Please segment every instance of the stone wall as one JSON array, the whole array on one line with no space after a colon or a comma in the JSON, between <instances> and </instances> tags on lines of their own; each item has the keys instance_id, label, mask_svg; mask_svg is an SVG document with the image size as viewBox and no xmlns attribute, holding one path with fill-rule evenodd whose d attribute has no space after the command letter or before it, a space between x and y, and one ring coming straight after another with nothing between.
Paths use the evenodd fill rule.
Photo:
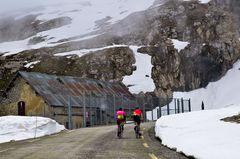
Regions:
<instances>
[{"instance_id":1,"label":"stone wall","mask_svg":"<svg viewBox=\"0 0 240 159\"><path fill-rule=\"evenodd\" d=\"M19 77L18 77L16 81L14 81L12 86L10 90L8 91L7 96L1 103L1 115L17 115L18 113L18 102L20 101L24 101L25 103L25 107L26 115L29 116L37 115L40 116L49 116L49 112L50 112L49 108L42 98L43 97L38 96L36 93L28 83L23 79Z\"/></svg>"}]
</instances>

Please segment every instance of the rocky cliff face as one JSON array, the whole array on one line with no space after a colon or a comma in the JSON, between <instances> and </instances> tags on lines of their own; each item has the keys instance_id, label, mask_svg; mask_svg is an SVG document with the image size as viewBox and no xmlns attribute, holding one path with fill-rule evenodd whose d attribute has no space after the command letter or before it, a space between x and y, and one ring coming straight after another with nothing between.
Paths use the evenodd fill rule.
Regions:
<instances>
[{"instance_id":1,"label":"rocky cliff face","mask_svg":"<svg viewBox=\"0 0 240 159\"><path fill-rule=\"evenodd\" d=\"M159 36L151 41L152 46L143 49L143 52L149 52L152 56L152 64L154 65L152 74L156 87L155 93L159 96L171 96L173 90L178 91L187 91L201 87L205 87L209 82L217 80L225 74L227 70L231 68L234 62L239 58L240 52L240 47L238 29L234 16L225 10L221 10L217 6L198 4L197 2L185 3L177 1L169 2L164 8L160 9L167 12L159 17ZM170 38L189 42L190 44L184 49L179 52L172 45Z\"/></svg>"},{"instance_id":2,"label":"rocky cliff face","mask_svg":"<svg viewBox=\"0 0 240 159\"><path fill-rule=\"evenodd\" d=\"M236 0L213 0L208 4L200 4L196 1L162 0L158 1L164 5L159 5L151 8L146 11L135 13L120 21L112 25L107 25L106 21L111 17L107 17L97 23L99 30L94 31L88 35L98 34L99 36L86 40L76 41L70 41L76 38L63 39L57 42L66 42L59 45L32 50L27 50L15 55L0 58L0 63L1 67L0 72L0 87L3 87L5 84L17 70L25 70L24 65L28 62L40 60L40 63L36 64L34 68L29 68L27 70L43 72L94 78L105 80L121 81L125 75L130 75L136 69L133 65L135 61L132 51L127 47L117 47L94 52L81 57L76 56L66 57L57 57L53 54L64 52L83 49L103 47L111 44L144 45L138 52L146 53L152 56L152 77L156 86L155 95L163 97L172 96L172 91L187 91L206 86L209 82L217 80L223 76L226 72L240 56L239 29L239 2ZM15 22L8 23L10 27L4 23L0 24L0 35L3 37L1 41L7 41L26 38L38 32L67 24L71 22L70 18L64 17L43 23L36 21L34 15L21 20L21 24L24 20L23 27L28 30L25 35L19 34L9 34L5 36L6 32L12 32ZM179 51L174 47L171 39L176 39L189 42L188 46ZM28 44L35 44L51 37L40 37L31 38Z\"/></svg>"},{"instance_id":3,"label":"rocky cliff face","mask_svg":"<svg viewBox=\"0 0 240 159\"><path fill-rule=\"evenodd\" d=\"M70 57L72 58L60 57L55 57L45 58L30 71L37 72L44 72L65 75L77 76L98 79L108 81L121 81L125 75L131 75L134 70L136 69L133 65L135 62L134 56L132 50L127 47L117 47L115 48L111 48L93 52L85 55L81 57L75 56Z\"/></svg>"}]
</instances>

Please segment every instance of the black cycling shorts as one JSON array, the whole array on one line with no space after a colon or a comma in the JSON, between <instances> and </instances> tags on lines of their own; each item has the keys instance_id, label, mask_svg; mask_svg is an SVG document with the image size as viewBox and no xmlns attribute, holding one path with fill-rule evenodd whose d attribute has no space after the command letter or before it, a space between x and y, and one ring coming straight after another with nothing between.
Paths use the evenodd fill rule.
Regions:
<instances>
[{"instance_id":1,"label":"black cycling shorts","mask_svg":"<svg viewBox=\"0 0 240 159\"><path fill-rule=\"evenodd\" d=\"M119 125L126 120L117 120L117 125Z\"/></svg>"},{"instance_id":2,"label":"black cycling shorts","mask_svg":"<svg viewBox=\"0 0 240 159\"><path fill-rule=\"evenodd\" d=\"M134 122L136 122L138 124L142 123L141 122L140 116L134 115L133 118Z\"/></svg>"}]
</instances>

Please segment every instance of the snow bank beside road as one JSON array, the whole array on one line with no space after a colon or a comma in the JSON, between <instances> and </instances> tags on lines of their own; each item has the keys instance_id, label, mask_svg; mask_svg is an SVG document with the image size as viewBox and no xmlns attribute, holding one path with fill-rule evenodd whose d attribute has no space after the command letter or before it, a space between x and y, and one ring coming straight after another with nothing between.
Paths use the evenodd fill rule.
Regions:
<instances>
[{"instance_id":1,"label":"snow bank beside road","mask_svg":"<svg viewBox=\"0 0 240 159\"><path fill-rule=\"evenodd\" d=\"M163 144L171 148L176 148L178 152L183 152L187 155L193 156L197 158L206 159L239 159L240 157L239 149L240 143L240 124L225 122L219 119L235 115L240 112L240 105L235 105L235 106L214 110L197 111L189 113L179 114L176 115L164 116L157 120L155 129L157 137L161 138Z\"/></svg>"},{"instance_id":2,"label":"snow bank beside road","mask_svg":"<svg viewBox=\"0 0 240 159\"><path fill-rule=\"evenodd\" d=\"M0 143L7 142L14 140L22 140L32 138L39 137L52 134L57 133L65 129L64 125L60 125L55 121L51 119L42 117L33 117L13 116L2 116L4 117L0 117Z\"/></svg>"}]
</instances>

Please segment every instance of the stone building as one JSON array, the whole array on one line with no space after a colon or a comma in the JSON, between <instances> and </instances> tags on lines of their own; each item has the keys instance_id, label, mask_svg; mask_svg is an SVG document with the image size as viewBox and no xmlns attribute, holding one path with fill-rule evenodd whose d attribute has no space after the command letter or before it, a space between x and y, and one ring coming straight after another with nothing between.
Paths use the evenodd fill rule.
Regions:
<instances>
[{"instance_id":1,"label":"stone building","mask_svg":"<svg viewBox=\"0 0 240 159\"><path fill-rule=\"evenodd\" d=\"M93 79L85 79L77 77L52 75L32 72L19 72L13 80L12 79L4 91L1 92L2 97L0 102L0 115L11 115L42 116L51 118L64 125L68 128L75 128L105 124L110 124L114 122L115 118L115 110L119 107L124 107L124 103L128 102L128 109L130 113L134 107L129 101L134 101L133 95L129 92L127 87L121 83L116 83L101 81Z\"/></svg>"}]
</instances>

